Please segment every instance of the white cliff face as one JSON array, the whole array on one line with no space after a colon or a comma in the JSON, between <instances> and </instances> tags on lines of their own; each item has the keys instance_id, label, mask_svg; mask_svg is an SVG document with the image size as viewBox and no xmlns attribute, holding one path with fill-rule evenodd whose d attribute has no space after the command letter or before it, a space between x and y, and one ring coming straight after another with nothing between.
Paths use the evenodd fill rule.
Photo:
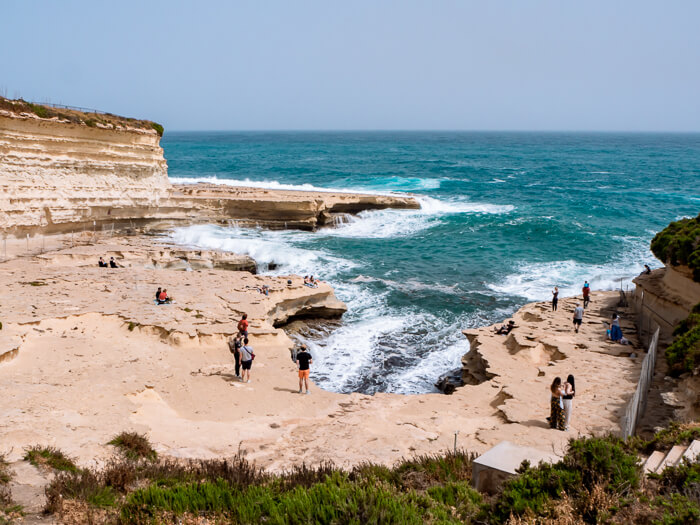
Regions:
<instances>
[{"instance_id":1,"label":"white cliff face","mask_svg":"<svg viewBox=\"0 0 700 525\"><path fill-rule=\"evenodd\" d=\"M0 229L12 233L41 229L57 231L68 229L68 225L90 224L94 221L120 220L143 217L145 210L158 207L160 200L166 198L171 188L167 175L167 167L156 130L111 130L25 115L17 115L0 110Z\"/></svg>"}]
</instances>

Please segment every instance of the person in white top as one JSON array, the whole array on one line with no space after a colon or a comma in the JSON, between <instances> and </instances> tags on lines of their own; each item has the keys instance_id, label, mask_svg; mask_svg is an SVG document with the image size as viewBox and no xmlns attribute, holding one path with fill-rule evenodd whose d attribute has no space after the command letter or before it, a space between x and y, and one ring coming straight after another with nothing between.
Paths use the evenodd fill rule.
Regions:
<instances>
[{"instance_id":1,"label":"person in white top","mask_svg":"<svg viewBox=\"0 0 700 525\"><path fill-rule=\"evenodd\" d=\"M575 332L578 333L580 326L581 326L584 312L584 308L579 304L578 303L574 311L573 320L574 326L575 328Z\"/></svg>"}]
</instances>

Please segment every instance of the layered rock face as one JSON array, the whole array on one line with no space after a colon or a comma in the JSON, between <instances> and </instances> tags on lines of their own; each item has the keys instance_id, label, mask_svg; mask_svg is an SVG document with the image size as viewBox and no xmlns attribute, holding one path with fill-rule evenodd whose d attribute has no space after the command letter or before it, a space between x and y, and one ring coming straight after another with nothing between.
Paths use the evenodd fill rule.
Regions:
<instances>
[{"instance_id":1,"label":"layered rock face","mask_svg":"<svg viewBox=\"0 0 700 525\"><path fill-rule=\"evenodd\" d=\"M135 227L165 229L180 223L237 221L244 225L311 230L343 221L344 215L367 210L391 208L421 208L412 197L238 188L207 184L172 186L167 175L167 164L159 144L160 138L155 129L93 127L56 118L42 118L26 113L17 114L0 108L0 229L6 234L15 235Z\"/></svg>"},{"instance_id":2,"label":"layered rock face","mask_svg":"<svg viewBox=\"0 0 700 525\"><path fill-rule=\"evenodd\" d=\"M344 193L273 190L205 184L175 185L173 195L168 204L175 210L196 210L197 220L232 220L247 225L261 225L268 228L314 230L318 227L332 225L337 221L343 221L345 214L355 214L365 210L374 210L391 208L402 209L419 209L420 205L413 197L353 194Z\"/></svg>"},{"instance_id":3,"label":"layered rock face","mask_svg":"<svg viewBox=\"0 0 700 525\"><path fill-rule=\"evenodd\" d=\"M81 226L90 227L96 222L143 218L156 215L161 201L168 196L171 186L167 177L167 167L156 130L130 129L112 130L49 119L42 119L28 114L16 115L2 110L0 114L0 226L5 232L15 234L34 231L38 228L46 232L66 231Z\"/></svg>"},{"instance_id":4,"label":"layered rock face","mask_svg":"<svg viewBox=\"0 0 700 525\"><path fill-rule=\"evenodd\" d=\"M692 271L686 267L680 266L668 266L655 270L650 274L643 274L632 280L635 284L634 305L636 310L645 322L652 321L659 326L661 341L668 343L673 339L672 331L678 323L689 315L690 311L700 300L700 283L694 281L692 277Z\"/></svg>"}]
</instances>

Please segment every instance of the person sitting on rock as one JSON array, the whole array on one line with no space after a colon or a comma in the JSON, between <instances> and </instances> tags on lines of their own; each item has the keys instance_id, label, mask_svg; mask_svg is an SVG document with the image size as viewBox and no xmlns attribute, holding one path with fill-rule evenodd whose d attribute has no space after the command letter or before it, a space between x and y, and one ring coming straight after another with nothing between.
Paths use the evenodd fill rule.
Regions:
<instances>
[{"instance_id":1,"label":"person sitting on rock","mask_svg":"<svg viewBox=\"0 0 700 525\"><path fill-rule=\"evenodd\" d=\"M513 320L510 320L507 325L503 325L498 329L496 330L496 334L502 335L506 335L510 333L516 326Z\"/></svg>"},{"instance_id":2,"label":"person sitting on rock","mask_svg":"<svg viewBox=\"0 0 700 525\"><path fill-rule=\"evenodd\" d=\"M110 257L109 267L112 268L118 268L118 266L115 260L114 261L114 257Z\"/></svg>"},{"instance_id":3,"label":"person sitting on rock","mask_svg":"<svg viewBox=\"0 0 700 525\"><path fill-rule=\"evenodd\" d=\"M103 257L100 257L98 262L98 266L101 267L108 267L108 264L104 261Z\"/></svg>"},{"instance_id":4,"label":"person sitting on rock","mask_svg":"<svg viewBox=\"0 0 700 525\"><path fill-rule=\"evenodd\" d=\"M160 300L160 296L162 291L161 287L158 287L156 292L155 295L155 300L158 301Z\"/></svg>"},{"instance_id":5,"label":"person sitting on rock","mask_svg":"<svg viewBox=\"0 0 700 525\"><path fill-rule=\"evenodd\" d=\"M167 291L167 289L163 289L160 294L158 300L158 304L165 304L170 303L172 302L172 298L168 296Z\"/></svg>"}]
</instances>

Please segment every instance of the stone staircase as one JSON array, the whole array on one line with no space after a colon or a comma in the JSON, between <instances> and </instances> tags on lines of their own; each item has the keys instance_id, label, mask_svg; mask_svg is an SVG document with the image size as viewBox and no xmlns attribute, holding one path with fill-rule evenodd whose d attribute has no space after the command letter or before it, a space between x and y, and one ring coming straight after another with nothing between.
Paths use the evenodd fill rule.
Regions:
<instances>
[{"instance_id":1,"label":"stone staircase","mask_svg":"<svg viewBox=\"0 0 700 525\"><path fill-rule=\"evenodd\" d=\"M643 468L645 474L655 473L660 475L665 468L677 466L684 460L691 462L700 461L700 440L694 440L689 446L681 445L674 446L666 453L659 451L655 451L644 461Z\"/></svg>"}]
</instances>

